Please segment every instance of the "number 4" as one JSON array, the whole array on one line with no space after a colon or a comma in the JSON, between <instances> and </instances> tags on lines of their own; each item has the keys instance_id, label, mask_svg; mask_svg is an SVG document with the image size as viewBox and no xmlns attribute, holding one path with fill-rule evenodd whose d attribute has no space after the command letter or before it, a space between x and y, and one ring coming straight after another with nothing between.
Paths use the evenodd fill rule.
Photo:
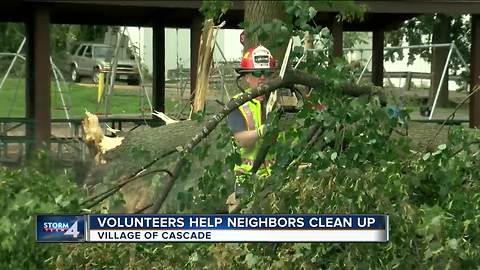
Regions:
<instances>
[{"instance_id":1,"label":"number 4","mask_svg":"<svg viewBox=\"0 0 480 270\"><path fill-rule=\"evenodd\" d=\"M74 221L76 222L63 234L66 235L72 235L73 238L77 238L79 234L78 229L78 221Z\"/></svg>"}]
</instances>

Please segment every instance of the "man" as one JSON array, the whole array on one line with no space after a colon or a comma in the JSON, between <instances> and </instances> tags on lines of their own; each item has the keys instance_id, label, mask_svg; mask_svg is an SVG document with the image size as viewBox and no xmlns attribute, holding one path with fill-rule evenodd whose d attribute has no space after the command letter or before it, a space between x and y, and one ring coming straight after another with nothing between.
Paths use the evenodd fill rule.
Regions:
<instances>
[{"instance_id":1,"label":"man","mask_svg":"<svg viewBox=\"0 0 480 270\"><path fill-rule=\"evenodd\" d=\"M234 139L242 160L241 164L237 164L234 169L236 180L235 192L228 197L227 203L230 212L238 211L238 203L237 198L242 195L251 183L246 182L250 177L253 164L262 142L262 138L266 131L265 116L265 101L263 96L254 99L242 105L232 112L228 117L228 124L233 134ZM265 82L266 78L273 74L273 72L276 67L276 62L269 50L262 46L249 49L244 55L240 64L240 67L235 70L244 78L249 87L243 91L249 91L256 88ZM270 167L274 160L268 155L256 173L260 177L264 177L270 174Z\"/></svg>"}]
</instances>

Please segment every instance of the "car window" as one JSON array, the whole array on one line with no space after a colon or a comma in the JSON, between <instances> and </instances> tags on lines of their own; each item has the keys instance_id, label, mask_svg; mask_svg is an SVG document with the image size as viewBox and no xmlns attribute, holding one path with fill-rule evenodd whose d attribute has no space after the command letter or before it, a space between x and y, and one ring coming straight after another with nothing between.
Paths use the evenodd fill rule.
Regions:
<instances>
[{"instance_id":1,"label":"car window","mask_svg":"<svg viewBox=\"0 0 480 270\"><path fill-rule=\"evenodd\" d=\"M85 57L92 57L92 48L91 46L87 46L85 51L84 54Z\"/></svg>"},{"instance_id":2,"label":"car window","mask_svg":"<svg viewBox=\"0 0 480 270\"><path fill-rule=\"evenodd\" d=\"M111 58L113 54L113 50L111 47L105 46L96 46L93 48L94 52L94 57L97 58Z\"/></svg>"},{"instance_id":3,"label":"car window","mask_svg":"<svg viewBox=\"0 0 480 270\"><path fill-rule=\"evenodd\" d=\"M81 47L78 51L77 55L80 56L82 56L84 52L86 46L85 45L81 46Z\"/></svg>"}]
</instances>

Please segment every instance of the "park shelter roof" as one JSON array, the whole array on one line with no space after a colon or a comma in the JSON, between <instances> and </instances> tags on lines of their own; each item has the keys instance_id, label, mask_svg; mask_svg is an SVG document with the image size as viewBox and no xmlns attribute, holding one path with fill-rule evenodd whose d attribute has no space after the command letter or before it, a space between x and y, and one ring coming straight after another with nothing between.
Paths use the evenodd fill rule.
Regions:
<instances>
[{"instance_id":1,"label":"park shelter roof","mask_svg":"<svg viewBox=\"0 0 480 270\"><path fill-rule=\"evenodd\" d=\"M199 14L199 9L202 5L202 1L175 1L117 0L3 0L0 4L0 21L25 21L28 16L28 12L36 5L46 5L49 10L51 23L70 24L95 24L141 26L150 26L160 19L166 27L190 27L192 17ZM397 27L405 20L419 14L430 13L461 14L480 14L480 0L434 0L426 1L410 0L398 1L392 0L388 1L365 0L354 2L365 7L366 12L363 21L344 22L343 31L371 31L381 28L389 30ZM227 23L226 28L240 28L239 24L243 21L243 14L245 1L234 0L231 7L223 18ZM323 4L317 19L318 23L330 24L336 14L342 7L341 3L331 7Z\"/></svg>"},{"instance_id":2,"label":"park shelter roof","mask_svg":"<svg viewBox=\"0 0 480 270\"><path fill-rule=\"evenodd\" d=\"M196 15L200 14L199 9L202 5L202 1L137 1L127 0L123 1L113 0L43 0L7 0L6 4L0 2L0 20L17 21L24 21L28 14L28 10L31 10L31 6L40 5L44 5L48 6L51 23L68 24L94 24L117 25L142 26L151 26L157 21L161 21L168 27L190 27L192 18ZM225 16L225 20L232 23L228 26L234 28L238 28L238 24L243 20L243 1L234 1L232 6Z\"/></svg>"},{"instance_id":3,"label":"park shelter roof","mask_svg":"<svg viewBox=\"0 0 480 270\"><path fill-rule=\"evenodd\" d=\"M154 20L162 20L167 27L189 27L192 16L199 13L199 9L202 5L202 1L173 1L117 0L3 0L0 4L0 21L25 21L29 11L34 5L47 5L49 10L51 23L78 24L102 24L115 25L148 26L152 25ZM367 12L363 21L344 23L344 30L348 31L352 30L371 31L379 27L392 25L416 15L426 13L467 14L480 14L480 0L458 0L454 1L440 0L423 1L411 0L397 1L393 0L387 1L365 0L354 2L365 7ZM245 1L234 0L232 6L224 17L228 28L238 28L243 19L243 13ZM336 5L332 7L322 5L319 21L329 21L333 12L338 12L342 5Z\"/></svg>"},{"instance_id":4,"label":"park shelter roof","mask_svg":"<svg viewBox=\"0 0 480 270\"><path fill-rule=\"evenodd\" d=\"M361 5L365 5L367 8L367 12L376 13L389 13L387 14L398 13L425 14L439 13L455 15L462 14L480 14L480 0L421 0L410 0L396 1L388 0L390 1L380 0L365 0L361 1L354 1Z\"/></svg>"}]
</instances>

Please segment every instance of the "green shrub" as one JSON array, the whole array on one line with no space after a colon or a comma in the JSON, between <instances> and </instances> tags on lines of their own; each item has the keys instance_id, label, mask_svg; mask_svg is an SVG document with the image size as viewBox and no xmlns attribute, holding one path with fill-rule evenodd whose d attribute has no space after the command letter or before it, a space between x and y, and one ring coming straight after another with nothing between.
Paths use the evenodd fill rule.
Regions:
<instances>
[{"instance_id":1,"label":"green shrub","mask_svg":"<svg viewBox=\"0 0 480 270\"><path fill-rule=\"evenodd\" d=\"M37 160L28 166L16 170L0 168L0 207L2 214L0 218L0 269L44 269L60 251L60 245L35 243L35 231L36 214L43 213L78 213L80 209L78 204L79 188L73 181L69 173L55 168L48 158L42 155Z\"/></svg>"}]
</instances>

